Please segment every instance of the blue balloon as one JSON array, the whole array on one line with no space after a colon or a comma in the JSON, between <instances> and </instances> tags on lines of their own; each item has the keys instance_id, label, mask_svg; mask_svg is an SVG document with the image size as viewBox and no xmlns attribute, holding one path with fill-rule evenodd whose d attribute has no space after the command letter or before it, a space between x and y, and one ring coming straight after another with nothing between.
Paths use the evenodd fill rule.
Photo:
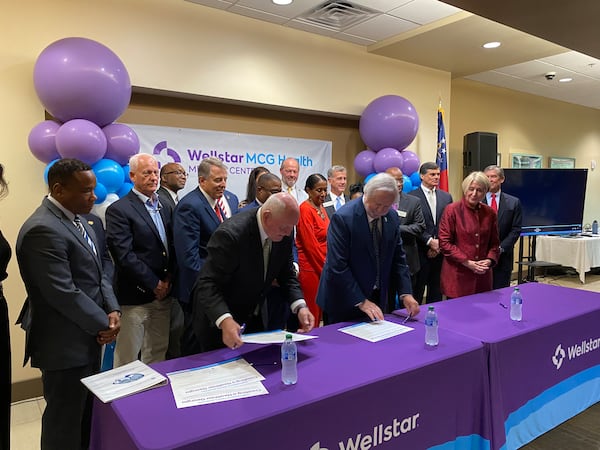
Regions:
<instances>
[{"instance_id":1,"label":"blue balloon","mask_svg":"<svg viewBox=\"0 0 600 450\"><path fill-rule=\"evenodd\" d=\"M127 183L131 183L131 180L129 174L130 172L130 168L129 164L127 164L122 166L123 171L124 175L124 182Z\"/></svg>"},{"instance_id":2,"label":"blue balloon","mask_svg":"<svg viewBox=\"0 0 600 450\"><path fill-rule=\"evenodd\" d=\"M413 188L416 187L420 186L421 182L420 174L417 170L416 172L413 172L410 176L410 178Z\"/></svg>"},{"instance_id":3,"label":"blue balloon","mask_svg":"<svg viewBox=\"0 0 600 450\"><path fill-rule=\"evenodd\" d=\"M101 159L91 167L96 175L97 182L103 184L108 193L116 193L122 186L124 182L124 176L122 166L114 161L109 159Z\"/></svg>"},{"instance_id":4,"label":"blue balloon","mask_svg":"<svg viewBox=\"0 0 600 450\"><path fill-rule=\"evenodd\" d=\"M94 204L99 204L105 201L106 198L108 193L106 187L101 183L99 182L98 181L94 190L94 194L96 195L97 199Z\"/></svg>"},{"instance_id":5,"label":"blue balloon","mask_svg":"<svg viewBox=\"0 0 600 450\"><path fill-rule=\"evenodd\" d=\"M47 164L47 165L44 171L44 179L46 184L48 184L48 175L49 169L60 159L54 159L54 160Z\"/></svg>"},{"instance_id":6,"label":"blue balloon","mask_svg":"<svg viewBox=\"0 0 600 450\"><path fill-rule=\"evenodd\" d=\"M404 182L402 191L406 193L407 193L413 190L413 186L410 177L403 175Z\"/></svg>"},{"instance_id":7,"label":"blue balloon","mask_svg":"<svg viewBox=\"0 0 600 450\"><path fill-rule=\"evenodd\" d=\"M117 193L118 197L121 198L129 193L132 188L133 188L133 184L128 182L124 182L122 186Z\"/></svg>"},{"instance_id":8,"label":"blue balloon","mask_svg":"<svg viewBox=\"0 0 600 450\"><path fill-rule=\"evenodd\" d=\"M373 173L372 173L366 176L364 180L364 184L365 184L372 178L376 175L378 174L375 172Z\"/></svg>"}]
</instances>

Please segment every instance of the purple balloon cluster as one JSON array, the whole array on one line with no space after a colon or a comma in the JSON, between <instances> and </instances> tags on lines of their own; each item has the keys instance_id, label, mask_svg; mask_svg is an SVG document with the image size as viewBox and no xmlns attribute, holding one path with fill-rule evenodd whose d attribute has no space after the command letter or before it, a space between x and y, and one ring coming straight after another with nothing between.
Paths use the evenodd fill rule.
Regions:
<instances>
[{"instance_id":1,"label":"purple balloon cluster","mask_svg":"<svg viewBox=\"0 0 600 450\"><path fill-rule=\"evenodd\" d=\"M359 127L360 134L368 149L361 152L355 157L354 164L356 172L365 177L365 183L377 173L383 172L392 167L399 167L404 172L404 191L407 192L417 187L421 183L418 171L420 164L418 156L414 152L405 149L414 139L418 131L419 119L414 106L405 98L395 95L388 95L377 98L368 104L361 116Z\"/></svg>"},{"instance_id":2,"label":"purple balloon cluster","mask_svg":"<svg viewBox=\"0 0 600 450\"><path fill-rule=\"evenodd\" d=\"M96 175L97 185L95 192L98 198L97 204L104 203L110 194L118 194L110 198L121 196L128 192L132 186L124 167L130 158L140 150L139 137L128 125L113 123L126 109L131 99L131 83L126 68L116 54L104 45L86 38L71 37L59 40L46 47L39 56L34 67L34 84L36 92L44 107L57 120L45 120L33 127L28 136L29 149L36 158L47 164L45 177L50 166L57 160L63 158L76 158L91 165Z\"/></svg>"}]
</instances>

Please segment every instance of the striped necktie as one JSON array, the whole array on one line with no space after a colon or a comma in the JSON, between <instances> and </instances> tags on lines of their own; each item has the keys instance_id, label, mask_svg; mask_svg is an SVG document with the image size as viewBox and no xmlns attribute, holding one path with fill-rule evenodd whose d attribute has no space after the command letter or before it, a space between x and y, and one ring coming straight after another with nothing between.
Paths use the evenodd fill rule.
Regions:
<instances>
[{"instance_id":1,"label":"striped necktie","mask_svg":"<svg viewBox=\"0 0 600 450\"><path fill-rule=\"evenodd\" d=\"M217 214L222 222L224 220L227 218L227 214L223 203L222 197L219 197L216 201L216 208L218 208L220 212L220 215L217 211Z\"/></svg>"},{"instance_id":2,"label":"striped necktie","mask_svg":"<svg viewBox=\"0 0 600 450\"><path fill-rule=\"evenodd\" d=\"M74 223L77 228L83 236L86 241L91 248L94 254L97 255L97 252L95 244L86 231L83 225L79 216L75 216L74 221Z\"/></svg>"}]
</instances>

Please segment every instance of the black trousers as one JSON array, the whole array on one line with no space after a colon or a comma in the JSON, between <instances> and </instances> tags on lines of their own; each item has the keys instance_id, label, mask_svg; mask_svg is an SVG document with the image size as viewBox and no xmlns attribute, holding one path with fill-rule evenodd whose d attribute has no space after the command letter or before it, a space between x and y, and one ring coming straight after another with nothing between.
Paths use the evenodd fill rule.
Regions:
<instances>
[{"instance_id":1,"label":"black trousers","mask_svg":"<svg viewBox=\"0 0 600 450\"><path fill-rule=\"evenodd\" d=\"M0 285L0 450L10 450L10 418L11 396L11 356L8 314L7 303L2 293L2 289Z\"/></svg>"},{"instance_id":2,"label":"black trousers","mask_svg":"<svg viewBox=\"0 0 600 450\"><path fill-rule=\"evenodd\" d=\"M42 419L41 450L87 449L89 445L93 396L80 381L80 379L98 372L99 362L84 366L60 370L42 370L42 379L46 406Z\"/></svg>"}]
</instances>

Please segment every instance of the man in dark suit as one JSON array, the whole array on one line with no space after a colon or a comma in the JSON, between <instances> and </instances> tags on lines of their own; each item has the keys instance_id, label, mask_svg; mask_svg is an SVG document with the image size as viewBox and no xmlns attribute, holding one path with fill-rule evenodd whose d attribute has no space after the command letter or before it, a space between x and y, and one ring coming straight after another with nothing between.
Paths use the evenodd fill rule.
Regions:
<instances>
[{"instance_id":1,"label":"man in dark suit","mask_svg":"<svg viewBox=\"0 0 600 450\"><path fill-rule=\"evenodd\" d=\"M27 300L20 318L26 331L25 363L31 356L31 366L41 368L46 407L42 419L41 448L58 450L88 448L92 397L79 380L99 371L101 345L113 342L120 329L119 307L109 280L103 271L99 244L93 231L79 216L90 212L96 198L94 191L96 180L90 166L77 160L63 159L56 162L48 172L49 195L23 225L18 236L16 250L20 271L27 293Z\"/></svg>"},{"instance_id":2,"label":"man in dark suit","mask_svg":"<svg viewBox=\"0 0 600 450\"><path fill-rule=\"evenodd\" d=\"M209 241L207 257L201 269L192 293L193 311L192 325L198 340L198 351L206 351L225 346L234 349L242 345L240 324L245 324L248 332L267 330L267 312L263 310L265 294L276 278L284 294L284 299L293 313L297 314L302 332L310 331L314 325L314 318L307 307L293 268L290 234L299 217L299 209L294 198L286 193L277 193L269 197L259 209L247 209L224 223L214 232Z\"/></svg>"},{"instance_id":3,"label":"man in dark suit","mask_svg":"<svg viewBox=\"0 0 600 450\"><path fill-rule=\"evenodd\" d=\"M503 169L495 165L485 167L484 172L490 183L490 189L486 196L486 203L496 210L498 217L498 227L500 242L500 256L498 262L493 269L493 289L497 289L509 286L511 278L514 262L514 245L520 236L522 223L522 209L520 200L516 197L512 196L501 191L501 186L505 179Z\"/></svg>"},{"instance_id":4,"label":"man in dark suit","mask_svg":"<svg viewBox=\"0 0 600 450\"><path fill-rule=\"evenodd\" d=\"M330 190L325 199L323 205L330 220L333 214L346 203L350 201L349 197L345 193L347 181L347 175L346 168L340 165L335 165L328 169L327 176Z\"/></svg>"},{"instance_id":5,"label":"man in dark suit","mask_svg":"<svg viewBox=\"0 0 600 450\"><path fill-rule=\"evenodd\" d=\"M453 202L450 194L438 189L440 174L440 168L433 162L427 162L422 164L419 171L421 180L420 188L408 193L417 197L421 202L421 206L425 222L425 229L418 239L420 269L417 274L414 294L419 303L423 303L425 290L427 287L427 304L443 300L440 288L440 275L443 257L440 252L438 236L438 225L445 207Z\"/></svg>"},{"instance_id":6,"label":"man in dark suit","mask_svg":"<svg viewBox=\"0 0 600 450\"><path fill-rule=\"evenodd\" d=\"M323 310L326 324L358 319L383 320L383 311L386 310L390 287L393 285L400 299L411 314L416 315L419 311L419 305L412 295L410 275L401 241L398 215L391 207L398 199L397 183L390 175L382 173L375 176L366 184L364 196L350 202L332 216L327 237L327 255L321 278L317 296L317 303Z\"/></svg>"},{"instance_id":7,"label":"man in dark suit","mask_svg":"<svg viewBox=\"0 0 600 450\"><path fill-rule=\"evenodd\" d=\"M106 278L112 283L114 275L114 265L107 246L104 225L100 217L92 213L87 214L83 214L82 217L92 229L94 231L98 245L97 249L99 249L102 261L103 268Z\"/></svg>"},{"instance_id":8,"label":"man in dark suit","mask_svg":"<svg viewBox=\"0 0 600 450\"><path fill-rule=\"evenodd\" d=\"M187 177L187 173L181 164L177 163L167 163L160 168L160 186L157 192L163 207L168 207L172 210L174 210L179 200L178 192L185 187Z\"/></svg>"},{"instance_id":9,"label":"man in dark suit","mask_svg":"<svg viewBox=\"0 0 600 450\"><path fill-rule=\"evenodd\" d=\"M227 168L219 158L211 157L202 160L198 167L199 187L188 193L178 204L173 215L173 222L174 244L178 268L177 289L177 297L181 303L185 315L189 313L188 305L192 287L207 256L207 244L212 234L223 221L236 213L239 201L236 195L226 190L227 180Z\"/></svg>"},{"instance_id":10,"label":"man in dark suit","mask_svg":"<svg viewBox=\"0 0 600 450\"><path fill-rule=\"evenodd\" d=\"M161 207L157 194L159 172L157 160L151 155L141 153L133 156L130 160L130 177L134 185L129 193L109 206L106 213L107 242L116 267L114 285L116 294L122 309L122 331L117 340L114 358L114 366L118 367L137 359L140 354L143 362L150 363L164 360L168 344L171 304L171 281L174 268L174 252L172 247L171 220L168 210Z\"/></svg>"},{"instance_id":11,"label":"man in dark suit","mask_svg":"<svg viewBox=\"0 0 600 450\"><path fill-rule=\"evenodd\" d=\"M187 179L187 174L183 166L178 163L167 163L160 168L160 186L157 192L161 205L166 208L171 218L174 210L179 201L178 192L185 187ZM180 342L183 334L184 320L183 312L179 301L173 300L171 304L170 326L169 333L169 341L166 355L167 359L177 358L181 356ZM176 295L177 286L173 286L172 293Z\"/></svg>"},{"instance_id":12,"label":"man in dark suit","mask_svg":"<svg viewBox=\"0 0 600 450\"><path fill-rule=\"evenodd\" d=\"M282 192L282 184L280 178L270 172L259 175L256 184L256 196L254 200L246 205L241 210L260 207L267 199L271 195L277 193Z\"/></svg>"},{"instance_id":13,"label":"man in dark suit","mask_svg":"<svg viewBox=\"0 0 600 450\"><path fill-rule=\"evenodd\" d=\"M397 212L400 223L400 230L402 242L411 276L411 283L414 292L416 285L416 275L420 269L420 265L417 241L425 229L425 223L419 199L413 196L410 196L403 192L404 180L404 176L401 170L397 167L387 168L386 172L395 179L398 187L399 195L399 199L397 204L393 205L393 209ZM396 301L395 296L389 300L392 302L390 306L394 306Z\"/></svg>"}]
</instances>

